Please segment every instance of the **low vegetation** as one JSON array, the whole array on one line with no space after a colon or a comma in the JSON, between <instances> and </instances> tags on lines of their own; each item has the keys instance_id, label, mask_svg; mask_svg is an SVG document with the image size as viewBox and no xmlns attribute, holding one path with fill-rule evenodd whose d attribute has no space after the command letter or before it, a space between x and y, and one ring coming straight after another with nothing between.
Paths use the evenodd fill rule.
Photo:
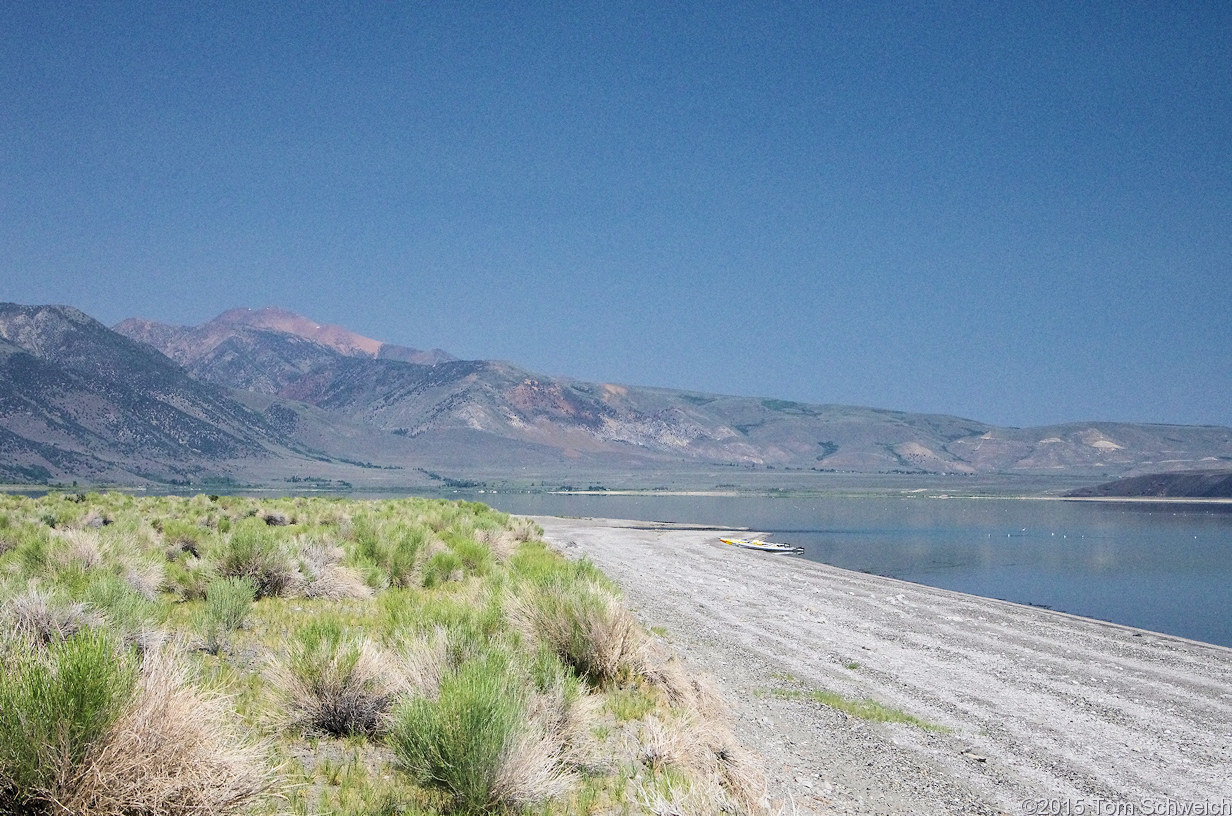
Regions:
<instances>
[{"instance_id":1,"label":"low vegetation","mask_svg":"<svg viewBox=\"0 0 1232 816\"><path fill-rule=\"evenodd\" d=\"M780 699L795 700L810 700L840 711L850 716L872 722L887 723L900 723L914 726L927 731L944 732L949 731L945 727L922 720L899 709L891 707L870 698L853 699L827 690L775 689L772 694Z\"/></svg>"},{"instance_id":2,"label":"low vegetation","mask_svg":"<svg viewBox=\"0 0 1232 816\"><path fill-rule=\"evenodd\" d=\"M543 545L535 525L474 503L413 499L377 502L201 496L191 498L56 494L36 499L0 495L0 814L448 814L759 813L765 809L764 782L754 756L737 744L727 727L721 699L635 621L616 588L588 562L567 561Z\"/></svg>"}]
</instances>

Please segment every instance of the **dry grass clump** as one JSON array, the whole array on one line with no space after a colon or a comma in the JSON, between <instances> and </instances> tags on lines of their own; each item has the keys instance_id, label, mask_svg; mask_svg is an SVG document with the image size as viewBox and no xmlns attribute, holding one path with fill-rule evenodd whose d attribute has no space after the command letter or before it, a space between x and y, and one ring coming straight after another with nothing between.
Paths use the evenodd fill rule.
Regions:
<instances>
[{"instance_id":1,"label":"dry grass clump","mask_svg":"<svg viewBox=\"0 0 1232 816\"><path fill-rule=\"evenodd\" d=\"M507 562L516 551L521 542L514 531L509 529L490 527L476 529L474 536L475 540L489 548L496 559L501 562Z\"/></svg>"},{"instance_id":2,"label":"dry grass clump","mask_svg":"<svg viewBox=\"0 0 1232 816\"><path fill-rule=\"evenodd\" d=\"M408 691L406 680L398 670L397 662L369 640L349 633L337 621L327 619L311 624L299 633L286 660L274 660L266 674L281 700L279 717L289 729L342 737L356 735L379 736L386 728L385 716L395 698Z\"/></svg>"},{"instance_id":3,"label":"dry grass clump","mask_svg":"<svg viewBox=\"0 0 1232 816\"><path fill-rule=\"evenodd\" d=\"M518 542L526 542L538 539L543 533L543 529L528 517L515 516L510 518L509 523L509 528Z\"/></svg>"},{"instance_id":4,"label":"dry grass clump","mask_svg":"<svg viewBox=\"0 0 1232 816\"><path fill-rule=\"evenodd\" d=\"M147 561L135 561L125 565L123 576L124 582L142 597L150 601L157 600L159 592L164 583L165 573L163 566L157 562Z\"/></svg>"},{"instance_id":5,"label":"dry grass clump","mask_svg":"<svg viewBox=\"0 0 1232 816\"><path fill-rule=\"evenodd\" d=\"M601 748L593 733L594 726L599 722L604 702L600 695L587 694L582 690L571 690L565 682L557 682L531 696L527 706L528 718L556 744L560 746L559 757L566 766L591 773L604 773L612 767L611 758L603 755Z\"/></svg>"},{"instance_id":6,"label":"dry grass clump","mask_svg":"<svg viewBox=\"0 0 1232 816\"><path fill-rule=\"evenodd\" d=\"M90 510L73 524L80 529L87 529L91 528L96 529L112 523L110 518L96 510Z\"/></svg>"},{"instance_id":7,"label":"dry grass clump","mask_svg":"<svg viewBox=\"0 0 1232 816\"><path fill-rule=\"evenodd\" d=\"M509 598L508 613L512 624L526 635L543 643L562 660L592 682L601 684L630 673L637 667L644 638L643 631L621 598L599 582L586 579L573 579L557 574L529 583Z\"/></svg>"},{"instance_id":8,"label":"dry grass clump","mask_svg":"<svg viewBox=\"0 0 1232 816\"><path fill-rule=\"evenodd\" d=\"M755 814L765 811L768 799L767 788L761 757L740 744L728 731L724 739L714 750L719 763L719 781L729 800L744 814Z\"/></svg>"},{"instance_id":9,"label":"dry grass clump","mask_svg":"<svg viewBox=\"0 0 1232 816\"><path fill-rule=\"evenodd\" d=\"M710 791L709 798L718 802L719 810L755 814L765 809L766 783L757 756L741 746L721 720L704 717L693 711L686 711L671 720L664 720L652 714L645 719L639 738L639 759L654 771L677 770L704 784L691 795L697 795L699 791Z\"/></svg>"},{"instance_id":10,"label":"dry grass clump","mask_svg":"<svg viewBox=\"0 0 1232 816\"><path fill-rule=\"evenodd\" d=\"M658 771L670 767L685 771L709 771L710 758L703 742L702 724L692 714L686 714L672 721L665 721L653 713L644 718L639 736L639 760L650 769Z\"/></svg>"},{"instance_id":11,"label":"dry grass clump","mask_svg":"<svg viewBox=\"0 0 1232 816\"><path fill-rule=\"evenodd\" d=\"M0 624L21 639L44 645L65 640L84 629L101 626L103 619L85 603L68 601L54 594L40 590L33 579L25 592L10 597L0 608Z\"/></svg>"},{"instance_id":12,"label":"dry grass clump","mask_svg":"<svg viewBox=\"0 0 1232 816\"><path fill-rule=\"evenodd\" d=\"M654 816L719 816L724 813L722 795L710 786L693 780L679 779L639 785L638 798L644 809Z\"/></svg>"},{"instance_id":13,"label":"dry grass clump","mask_svg":"<svg viewBox=\"0 0 1232 816\"><path fill-rule=\"evenodd\" d=\"M677 715L664 720L652 714L644 720L639 741L639 759L651 769L682 771L701 783L697 786L654 791L652 812L673 813L677 807L691 813L708 812L698 804L703 800L717 802L723 812L760 813L766 809L766 783L759 756L739 745L727 723L728 709L709 677L688 671L681 660L659 643L648 643L640 654L639 675L665 696Z\"/></svg>"},{"instance_id":14,"label":"dry grass clump","mask_svg":"<svg viewBox=\"0 0 1232 816\"><path fill-rule=\"evenodd\" d=\"M60 574L77 575L106 571L119 577L146 600L154 600L157 596L164 578L162 565L155 560L144 556L138 543L125 535L113 535L103 539L97 530L69 528L54 531L49 559L52 570Z\"/></svg>"},{"instance_id":15,"label":"dry grass clump","mask_svg":"<svg viewBox=\"0 0 1232 816\"><path fill-rule=\"evenodd\" d=\"M60 569L73 568L85 570L101 567L103 563L103 556L99 535L95 530L69 529L58 534L61 545L54 553L53 560Z\"/></svg>"},{"instance_id":16,"label":"dry grass clump","mask_svg":"<svg viewBox=\"0 0 1232 816\"><path fill-rule=\"evenodd\" d=\"M299 542L299 565L302 578L298 591L305 597L331 600L368 599L374 596L372 588L367 585L357 570L341 565L346 553L341 547L316 539L309 539Z\"/></svg>"},{"instance_id":17,"label":"dry grass clump","mask_svg":"<svg viewBox=\"0 0 1232 816\"><path fill-rule=\"evenodd\" d=\"M232 725L235 716L224 698L201 691L189 683L182 663L172 651L156 650L146 654L133 698L98 744L89 751L58 803L63 812L91 816L188 816L232 814L242 812L273 784L274 777L266 762L266 746L241 736Z\"/></svg>"},{"instance_id":18,"label":"dry grass clump","mask_svg":"<svg viewBox=\"0 0 1232 816\"><path fill-rule=\"evenodd\" d=\"M210 560L219 576L250 579L256 588L258 598L279 596L291 593L302 581L296 561L287 542L271 530L259 519L247 518L242 523L237 523L231 533L210 555Z\"/></svg>"},{"instance_id":19,"label":"dry grass clump","mask_svg":"<svg viewBox=\"0 0 1232 816\"><path fill-rule=\"evenodd\" d=\"M429 631L413 637L402 637L393 652L396 669L408 693L433 699L438 695L441 681L450 667L448 635L444 627L436 626Z\"/></svg>"},{"instance_id":20,"label":"dry grass clump","mask_svg":"<svg viewBox=\"0 0 1232 816\"><path fill-rule=\"evenodd\" d=\"M639 654L636 673L646 679L650 684L663 692L671 705L693 711L705 718L719 720L727 716L727 706L711 680L703 675L688 670L678 656L672 654L660 643L648 642Z\"/></svg>"},{"instance_id":21,"label":"dry grass clump","mask_svg":"<svg viewBox=\"0 0 1232 816\"><path fill-rule=\"evenodd\" d=\"M491 792L491 799L505 807L525 809L562 795L577 783L576 775L567 769L563 760L563 746L554 735L545 731L532 719L528 719L521 729L507 744L499 760Z\"/></svg>"}]
</instances>

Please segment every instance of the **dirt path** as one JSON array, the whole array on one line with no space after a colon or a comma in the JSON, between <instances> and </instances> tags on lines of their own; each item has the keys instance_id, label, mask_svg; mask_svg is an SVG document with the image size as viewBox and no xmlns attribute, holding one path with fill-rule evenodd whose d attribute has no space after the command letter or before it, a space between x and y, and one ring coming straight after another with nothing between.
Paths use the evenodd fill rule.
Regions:
<instances>
[{"instance_id":1,"label":"dirt path","mask_svg":"<svg viewBox=\"0 0 1232 816\"><path fill-rule=\"evenodd\" d=\"M549 541L571 556L586 556L624 587L631 603L647 625L666 629L668 639L686 660L715 677L734 710L737 734L766 758L774 798L803 813L848 814L1220 813L1232 815L1232 650L1042 610L829 567L789 556L743 551L718 543L719 532L648 523L589 519L537 518ZM949 730L939 733L908 724L879 724L857 719L802 697L810 689L877 701ZM1183 810L1198 803L1214 810Z\"/></svg>"}]
</instances>

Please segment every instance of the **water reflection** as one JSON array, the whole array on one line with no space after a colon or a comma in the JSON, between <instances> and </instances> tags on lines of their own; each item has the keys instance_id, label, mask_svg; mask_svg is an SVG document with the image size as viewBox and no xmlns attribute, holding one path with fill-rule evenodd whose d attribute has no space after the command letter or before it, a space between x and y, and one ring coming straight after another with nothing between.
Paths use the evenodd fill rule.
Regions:
<instances>
[{"instance_id":1,"label":"water reflection","mask_svg":"<svg viewBox=\"0 0 1232 816\"><path fill-rule=\"evenodd\" d=\"M520 496L499 494L482 498L503 510L520 513L628 518L746 527L806 548L804 557L833 565L994 598L1035 605L1220 644L1232 646L1232 507L1221 505L1160 505L988 499L691 497L675 496Z\"/></svg>"}]
</instances>

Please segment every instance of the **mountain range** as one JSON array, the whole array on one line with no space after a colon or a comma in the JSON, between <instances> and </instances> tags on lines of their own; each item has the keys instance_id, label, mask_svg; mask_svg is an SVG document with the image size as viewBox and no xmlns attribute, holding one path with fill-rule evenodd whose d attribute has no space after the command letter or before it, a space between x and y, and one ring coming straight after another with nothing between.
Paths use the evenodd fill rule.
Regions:
<instances>
[{"instance_id":1,"label":"mountain range","mask_svg":"<svg viewBox=\"0 0 1232 816\"><path fill-rule=\"evenodd\" d=\"M685 481L770 470L800 473L1020 474L1118 477L1157 471L1232 468L1232 429L1222 427L1086 422L1034 428L1005 428L958 417L581 381L537 374L498 360L461 360L437 348L425 351L386 343L278 309L233 309L200 326L175 326L132 317L110 329L72 307L0 304L0 479L11 481L171 482L206 483L215 479L267 484L298 480L408 486L498 480L517 482L635 474L674 475Z\"/></svg>"}]
</instances>

